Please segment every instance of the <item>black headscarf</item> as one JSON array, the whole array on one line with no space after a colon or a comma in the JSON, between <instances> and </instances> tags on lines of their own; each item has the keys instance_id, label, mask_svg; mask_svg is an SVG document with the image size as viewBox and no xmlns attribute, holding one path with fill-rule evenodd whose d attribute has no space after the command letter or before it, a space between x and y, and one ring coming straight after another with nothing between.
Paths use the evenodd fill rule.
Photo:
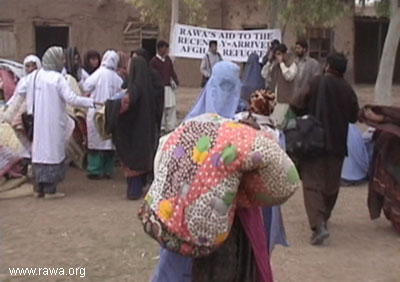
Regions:
<instances>
[{"instance_id":1,"label":"black headscarf","mask_svg":"<svg viewBox=\"0 0 400 282\"><path fill-rule=\"evenodd\" d=\"M107 122L111 127L112 138L122 162L129 168L136 171L151 171L158 139L157 135L156 106L156 92L152 83L152 76L151 71L147 62L143 57L139 56L132 59L128 79L128 94L130 97L130 104L128 110L124 113L120 114L116 109L120 109L121 100L114 101L110 100L106 102L106 114Z\"/></svg>"},{"instance_id":2,"label":"black headscarf","mask_svg":"<svg viewBox=\"0 0 400 282\"><path fill-rule=\"evenodd\" d=\"M148 51L146 49L142 48L139 48L131 52L131 58L133 54L137 54L135 55L140 56L144 58L145 58L145 59L149 64L150 60L150 55Z\"/></svg>"},{"instance_id":3,"label":"black headscarf","mask_svg":"<svg viewBox=\"0 0 400 282\"><path fill-rule=\"evenodd\" d=\"M130 67L128 79L127 78L128 84L128 92L130 96L131 100L131 107L137 104L137 101L144 95L151 95L151 93L146 93L152 91L151 86L151 75L148 63L145 59L139 56L132 59Z\"/></svg>"},{"instance_id":4,"label":"black headscarf","mask_svg":"<svg viewBox=\"0 0 400 282\"><path fill-rule=\"evenodd\" d=\"M66 58L65 66L67 73L74 77L78 82L81 80L81 58L78 49L75 47L70 47L66 49L65 54L65 60ZM75 55L79 56L79 63L75 63Z\"/></svg>"},{"instance_id":5,"label":"black headscarf","mask_svg":"<svg viewBox=\"0 0 400 282\"><path fill-rule=\"evenodd\" d=\"M101 55L96 51L94 50L90 50L85 54L84 59L84 67L83 67L88 74L92 74L95 70L96 71L98 67L100 67L101 61ZM91 66L90 61L91 58L97 58L99 62L99 66L97 67L95 68Z\"/></svg>"},{"instance_id":6,"label":"black headscarf","mask_svg":"<svg viewBox=\"0 0 400 282\"><path fill-rule=\"evenodd\" d=\"M152 82L155 92L156 98L155 96L156 102L156 113L155 111L156 117L158 131L157 132L158 137L160 135L161 125L164 108L164 83L161 76L159 72L150 66L150 70L152 78ZM149 53L146 49L142 48L139 48L131 52L131 58L133 54L135 54L144 58L149 64L151 59Z\"/></svg>"}]
</instances>

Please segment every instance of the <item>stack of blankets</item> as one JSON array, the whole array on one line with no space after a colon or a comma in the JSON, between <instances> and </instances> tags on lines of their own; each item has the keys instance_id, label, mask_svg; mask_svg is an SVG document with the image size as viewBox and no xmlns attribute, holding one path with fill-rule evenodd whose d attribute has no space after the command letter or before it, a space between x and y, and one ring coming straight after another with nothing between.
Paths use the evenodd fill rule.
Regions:
<instances>
[{"instance_id":1,"label":"stack of blankets","mask_svg":"<svg viewBox=\"0 0 400 282\"><path fill-rule=\"evenodd\" d=\"M164 247L174 252L191 257L200 257L208 255L221 245L228 236L233 222L236 209L279 205L285 202L302 184L295 166L291 160L275 141L274 137L267 132L256 130L246 125L223 118L215 114L204 114L183 123L160 144L155 163L155 179L139 212L139 216L147 233Z\"/></svg>"}]
</instances>

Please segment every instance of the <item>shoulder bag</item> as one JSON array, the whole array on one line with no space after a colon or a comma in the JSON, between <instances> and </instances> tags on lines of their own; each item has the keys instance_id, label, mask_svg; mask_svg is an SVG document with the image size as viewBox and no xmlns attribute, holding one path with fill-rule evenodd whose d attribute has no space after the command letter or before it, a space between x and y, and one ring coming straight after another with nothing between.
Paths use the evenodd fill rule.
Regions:
<instances>
[{"instance_id":1,"label":"shoulder bag","mask_svg":"<svg viewBox=\"0 0 400 282\"><path fill-rule=\"evenodd\" d=\"M324 78L322 77L318 87L319 87L316 104L316 109L315 116L311 115L306 115L289 120L284 129L284 133L286 142L286 150L289 155L296 158L311 157L319 156L325 152L325 131L321 122L317 117L321 117L322 112L323 94L322 90L324 83Z\"/></svg>"},{"instance_id":2,"label":"shoulder bag","mask_svg":"<svg viewBox=\"0 0 400 282\"><path fill-rule=\"evenodd\" d=\"M33 88L33 103L32 114L28 114L27 112L24 112L21 117L22 119L23 126L27 137L29 141L33 141L34 122L35 102L36 82L37 75L39 71L39 69L35 74Z\"/></svg>"}]
</instances>

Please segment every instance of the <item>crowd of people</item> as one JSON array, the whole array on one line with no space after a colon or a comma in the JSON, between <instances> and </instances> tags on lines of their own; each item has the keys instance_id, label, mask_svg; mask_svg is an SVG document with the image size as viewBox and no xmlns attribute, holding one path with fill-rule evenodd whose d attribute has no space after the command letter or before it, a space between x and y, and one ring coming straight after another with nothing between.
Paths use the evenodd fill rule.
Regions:
<instances>
[{"instance_id":1,"label":"crowd of people","mask_svg":"<svg viewBox=\"0 0 400 282\"><path fill-rule=\"evenodd\" d=\"M3 176L20 175L14 170L21 170L20 164L30 160L33 168L35 184L35 198L61 198L66 195L57 191L56 186L64 177L67 163L87 170L87 177L91 180L112 179L116 161L116 151L122 164L128 184L127 195L129 199L140 199L142 195L142 188L151 177L152 164L160 133L172 131L176 126L176 104L174 90L179 83L170 59L167 55L168 43L159 41L157 57L150 61L147 51L140 49L133 51L130 58L123 52L107 50L102 57L97 51L91 50L85 54L83 63L78 48L72 47L64 50L60 47L52 47L47 50L41 61L36 55L30 55L25 58L23 65L24 74L20 77L15 75L10 68L2 70L4 77L11 77L2 88L7 90L3 100L2 117L3 124L9 124L22 149L4 152L2 163ZM10 83L14 87L9 90ZM32 132L31 141L29 136Z\"/></svg>"},{"instance_id":2,"label":"crowd of people","mask_svg":"<svg viewBox=\"0 0 400 282\"><path fill-rule=\"evenodd\" d=\"M302 181L305 209L312 233L310 244L321 245L329 237L328 224L343 181L350 184L370 178L369 203L372 218L379 217L381 209L400 232L400 197L396 190L400 184L396 170L400 166L397 154L390 154L399 143L399 108L368 106L360 111L357 97L352 87L344 78L348 61L343 54L334 52L328 56L325 66L309 56L307 40L298 40L291 53L285 44L274 39L263 58L254 53L249 56L241 80L239 65L225 61L218 51L218 41L211 41L200 67L202 89L196 102L180 126L177 120L175 91L180 84L172 61L168 54L169 43L163 41L157 42L157 54L152 59L145 49L136 49L129 55L109 49L103 55L91 49L82 59L77 48L49 47L41 60L35 55L28 55L23 62L23 73L18 73L13 66L0 66L1 112L0 175L5 181L28 173L30 163L33 169L34 197L48 199L62 198L66 195L58 191L57 186L65 177L67 165L72 164L87 171L87 179L95 181L112 179L117 161L121 164L127 183L127 199L141 200L147 192L145 188L158 180L173 186L182 185L196 173L193 169L187 169L184 180L176 172L166 176L164 161L183 157L187 150L194 150L191 160L199 168L209 159L217 168L222 161L228 171L242 153L230 143L228 148L215 158L208 155L214 135L205 121L189 133L183 147L177 147L172 155L162 154L183 132L190 122L202 120L205 114L232 121L229 127L232 132L239 132L241 126L247 126L268 136L284 152L294 135L285 135L290 125L302 133L301 124L308 122L307 132L312 138L296 141L304 154L290 154L297 168L289 176L294 182L298 171ZM183 251L173 251L169 244L161 244L160 259L152 278L153 282L202 281L273 281L270 256L275 244L287 245L280 205L256 204L238 208L235 213L231 229L218 244L217 250L206 256L185 256ZM156 228L172 231L168 221L175 207L166 205L172 191L157 191L161 198L160 211L155 213L164 224ZM219 212L237 197L234 192L227 198L214 200L213 209ZM239 195L248 184L245 173L262 173L255 170L237 173ZM359 119L371 127L367 141L355 124ZM311 132L323 131L323 144L317 144ZM191 188L191 182L182 188L181 194L186 195ZM176 171L183 169L184 161L176 163ZM154 199L146 197L145 202L152 206ZM198 140L191 148L191 138ZM253 156L251 162L261 161ZM203 189L211 189L207 183ZM253 146L245 143L245 148ZM186 202L185 196L180 201ZM193 239L188 237L186 243Z\"/></svg>"}]
</instances>

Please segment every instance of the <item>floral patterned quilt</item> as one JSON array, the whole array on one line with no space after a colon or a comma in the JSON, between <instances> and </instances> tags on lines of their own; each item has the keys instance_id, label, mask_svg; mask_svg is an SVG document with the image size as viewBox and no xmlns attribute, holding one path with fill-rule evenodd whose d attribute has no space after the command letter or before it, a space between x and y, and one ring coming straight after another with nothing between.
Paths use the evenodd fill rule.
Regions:
<instances>
[{"instance_id":1,"label":"floral patterned quilt","mask_svg":"<svg viewBox=\"0 0 400 282\"><path fill-rule=\"evenodd\" d=\"M294 164L269 133L256 130L243 124L231 121L214 114L205 114L185 122L172 133L160 147L156 157L159 161L154 181L139 212L145 231L167 249L188 256L197 257L206 256L226 240L232 225L236 208L279 205L285 202L301 185L298 173Z\"/></svg>"}]
</instances>

